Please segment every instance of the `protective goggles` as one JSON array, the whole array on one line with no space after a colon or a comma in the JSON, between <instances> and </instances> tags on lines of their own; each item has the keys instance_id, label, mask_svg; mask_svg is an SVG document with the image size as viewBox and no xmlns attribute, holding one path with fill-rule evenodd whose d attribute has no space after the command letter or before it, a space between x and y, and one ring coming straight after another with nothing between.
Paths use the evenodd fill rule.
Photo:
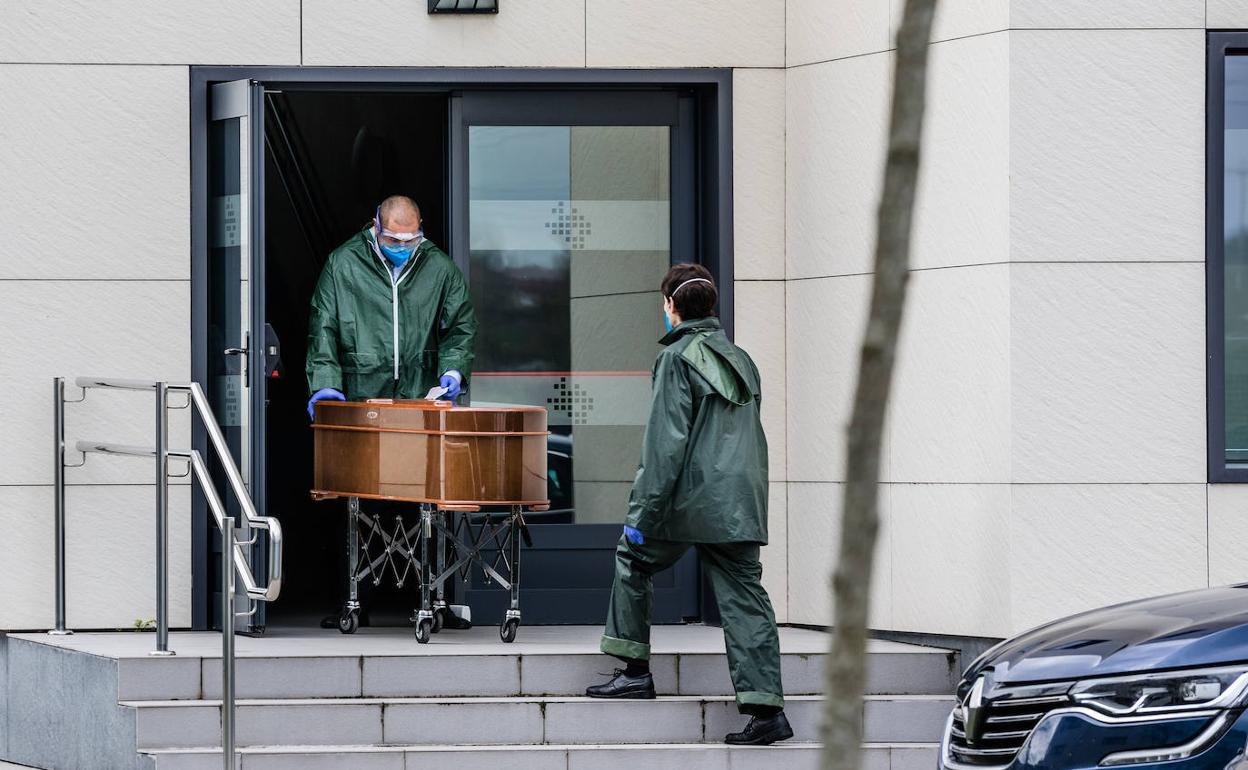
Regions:
<instances>
[{"instance_id":1,"label":"protective goggles","mask_svg":"<svg viewBox=\"0 0 1248 770\"><path fill-rule=\"evenodd\" d=\"M405 244L422 236L423 231L419 230L415 232L395 232L382 228L380 221L379 206L375 213L375 230L378 242L385 245L398 245Z\"/></svg>"}]
</instances>

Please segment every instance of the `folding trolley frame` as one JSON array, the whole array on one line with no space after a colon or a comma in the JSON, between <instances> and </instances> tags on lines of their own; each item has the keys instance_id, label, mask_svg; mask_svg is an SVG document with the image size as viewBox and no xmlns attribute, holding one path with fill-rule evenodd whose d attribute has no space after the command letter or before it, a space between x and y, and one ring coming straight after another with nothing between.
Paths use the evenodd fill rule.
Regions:
<instances>
[{"instance_id":1,"label":"folding trolley frame","mask_svg":"<svg viewBox=\"0 0 1248 770\"><path fill-rule=\"evenodd\" d=\"M500 625L500 637L508 644L515 639L520 622L520 569L521 537L529 547L532 541L524 519L525 510L542 510L546 507L512 505L507 512L481 512L480 506L420 502L418 523L408 526L398 514L391 532L384 527L379 517L361 510L359 497L348 497L348 599L339 618L339 630L348 634L357 631L361 609L358 584L367 578L379 586L388 571L393 577L397 587L402 588L413 575L419 581L420 603L413 619L416 640L423 644L440 631L449 608L445 600L446 582L457 575L466 581L474 567L481 569L487 583L494 582L510 593L510 604ZM445 564L449 552L453 563Z\"/></svg>"}]
</instances>

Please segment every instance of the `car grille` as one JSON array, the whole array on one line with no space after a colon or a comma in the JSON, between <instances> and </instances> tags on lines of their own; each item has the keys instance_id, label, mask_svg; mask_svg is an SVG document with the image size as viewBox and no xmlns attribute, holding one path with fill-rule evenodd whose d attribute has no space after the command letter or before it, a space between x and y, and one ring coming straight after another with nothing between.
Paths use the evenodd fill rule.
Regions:
<instances>
[{"instance_id":1,"label":"car grille","mask_svg":"<svg viewBox=\"0 0 1248 770\"><path fill-rule=\"evenodd\" d=\"M966 736L966 713L964 705L960 704L953 711L947 738L948 758L960 765L978 768L1002 767L1012 762L1031 732L1043 717L1053 710L1072 703L1064 692L1069 683L1055 687L1051 686L1027 687L996 693L982 701L985 717L980 735L972 742Z\"/></svg>"}]
</instances>

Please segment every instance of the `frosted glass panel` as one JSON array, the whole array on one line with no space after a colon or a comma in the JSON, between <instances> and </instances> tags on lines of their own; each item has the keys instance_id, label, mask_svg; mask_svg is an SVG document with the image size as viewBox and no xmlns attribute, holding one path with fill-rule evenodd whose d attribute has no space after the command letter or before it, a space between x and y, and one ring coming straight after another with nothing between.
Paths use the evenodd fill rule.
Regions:
<instances>
[{"instance_id":1,"label":"frosted glass panel","mask_svg":"<svg viewBox=\"0 0 1248 770\"><path fill-rule=\"evenodd\" d=\"M648 412L651 368L663 331L658 284L671 261L670 134L669 127L477 126L469 128L469 213L470 283L481 326L472 391L473 403L537 404L548 408L553 447L569 456L561 478L551 480L552 504L570 509L576 523L623 522L628 489L638 460L642 430Z\"/></svg>"}]
</instances>

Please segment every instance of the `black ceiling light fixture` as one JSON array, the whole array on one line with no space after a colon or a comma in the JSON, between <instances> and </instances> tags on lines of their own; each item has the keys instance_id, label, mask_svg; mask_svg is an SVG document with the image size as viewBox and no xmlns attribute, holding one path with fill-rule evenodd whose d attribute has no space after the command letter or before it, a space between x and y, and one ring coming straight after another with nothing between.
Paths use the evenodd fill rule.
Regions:
<instances>
[{"instance_id":1,"label":"black ceiling light fixture","mask_svg":"<svg viewBox=\"0 0 1248 770\"><path fill-rule=\"evenodd\" d=\"M498 14L499 0L428 0L428 14L452 13L469 14Z\"/></svg>"}]
</instances>

